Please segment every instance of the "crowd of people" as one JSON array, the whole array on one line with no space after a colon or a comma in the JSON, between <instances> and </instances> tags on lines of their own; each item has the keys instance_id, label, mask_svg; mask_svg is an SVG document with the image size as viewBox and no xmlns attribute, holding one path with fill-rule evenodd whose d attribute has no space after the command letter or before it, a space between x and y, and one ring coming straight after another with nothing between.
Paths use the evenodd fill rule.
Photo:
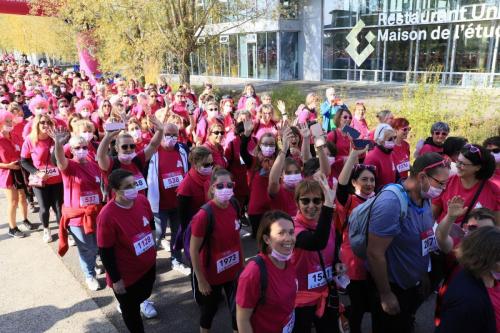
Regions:
<instances>
[{"instance_id":1,"label":"crowd of people","mask_svg":"<svg viewBox=\"0 0 500 333\"><path fill-rule=\"evenodd\" d=\"M142 86L138 81L117 76L110 79L86 76L85 72L15 62L12 58L0 62L0 186L6 195L9 235L20 239L26 235L17 225L17 208L21 208L23 229L36 231L40 224L28 221L28 206L38 210L43 242L51 242L50 209L54 213L58 229L58 251L62 257L72 245L76 247L87 286L92 290L102 289L95 275L104 267L108 287L115 293L125 325L132 332L145 332L141 314L148 318L159 315L149 299L154 289L157 250L170 250L172 269L191 277L194 298L199 308L199 332L209 332L223 294L230 309L232 329L243 333L312 332L360 332L364 314L370 312L372 333L401 333L414 331L416 311L431 294L438 293L435 320L435 332L500 333L500 136L486 138L483 143L468 142L467 138L449 136L454 132L445 121L429 124L429 136L412 149L407 140L412 124L386 109L377 113L378 124L369 125L365 118L369 109L361 99L349 106L329 87L324 98L311 92L297 110L287 110L287 101L273 101L270 94L258 95L251 83L245 86L241 96L218 96L209 82L198 96L187 82L174 91L164 78ZM241 238L252 236L259 254L246 262ZM103 267L95 265L99 256Z\"/></svg>"}]
</instances>

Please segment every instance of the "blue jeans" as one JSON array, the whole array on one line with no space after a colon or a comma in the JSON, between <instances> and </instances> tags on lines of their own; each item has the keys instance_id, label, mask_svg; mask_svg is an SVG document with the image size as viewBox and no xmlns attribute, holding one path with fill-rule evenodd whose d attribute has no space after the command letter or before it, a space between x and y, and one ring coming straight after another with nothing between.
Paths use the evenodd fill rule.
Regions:
<instances>
[{"instance_id":1,"label":"blue jeans","mask_svg":"<svg viewBox=\"0 0 500 333\"><path fill-rule=\"evenodd\" d=\"M73 236L78 250L80 263L81 268L86 278L95 277L96 275L95 269L96 261L98 250L96 239L96 234L85 234L83 227L70 226L70 232Z\"/></svg>"},{"instance_id":2,"label":"blue jeans","mask_svg":"<svg viewBox=\"0 0 500 333\"><path fill-rule=\"evenodd\" d=\"M158 213L154 213L155 217L159 218L162 224L156 223L156 229L159 234L159 240L165 237L167 225L169 224L171 232L170 243L170 249L172 257L173 258L182 263L182 254L181 250L173 250L173 246L179 227L180 223L177 209L173 209L165 210L160 209Z\"/></svg>"}]
</instances>

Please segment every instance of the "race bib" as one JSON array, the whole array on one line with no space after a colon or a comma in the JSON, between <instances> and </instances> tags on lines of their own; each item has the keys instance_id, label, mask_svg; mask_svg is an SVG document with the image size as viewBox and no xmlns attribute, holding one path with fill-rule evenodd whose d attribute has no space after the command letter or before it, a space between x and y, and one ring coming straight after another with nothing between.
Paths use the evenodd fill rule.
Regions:
<instances>
[{"instance_id":1,"label":"race bib","mask_svg":"<svg viewBox=\"0 0 500 333\"><path fill-rule=\"evenodd\" d=\"M325 285L327 282L324 275L323 270L321 270L316 272L308 274L308 289L312 289L320 287ZM328 266L325 270L327 275L328 280L331 281L333 277L332 271L332 267Z\"/></svg>"},{"instance_id":2,"label":"race bib","mask_svg":"<svg viewBox=\"0 0 500 333\"><path fill-rule=\"evenodd\" d=\"M290 319L287 324L283 327L282 333L291 333L293 331L295 320L295 312L293 311L290 317Z\"/></svg>"},{"instance_id":3,"label":"race bib","mask_svg":"<svg viewBox=\"0 0 500 333\"><path fill-rule=\"evenodd\" d=\"M397 165L397 171L400 173L405 172L410 170L410 163L408 160Z\"/></svg>"},{"instance_id":4,"label":"race bib","mask_svg":"<svg viewBox=\"0 0 500 333\"><path fill-rule=\"evenodd\" d=\"M220 259L216 261L217 267L217 273L220 273L229 268L234 266L240 262L239 253L240 252L236 251Z\"/></svg>"},{"instance_id":5,"label":"race bib","mask_svg":"<svg viewBox=\"0 0 500 333\"><path fill-rule=\"evenodd\" d=\"M183 176L180 174L168 174L163 176L163 184L165 189L175 188L178 187L183 179Z\"/></svg>"},{"instance_id":6,"label":"race bib","mask_svg":"<svg viewBox=\"0 0 500 333\"><path fill-rule=\"evenodd\" d=\"M96 205L100 203L99 197L98 193L90 191L86 191L88 192L81 192L80 195L80 207L85 207L91 205Z\"/></svg>"},{"instance_id":7,"label":"race bib","mask_svg":"<svg viewBox=\"0 0 500 333\"><path fill-rule=\"evenodd\" d=\"M135 250L136 255L138 256L142 254L154 246L155 243L151 232L147 233L142 233L135 236L134 239L133 245Z\"/></svg>"},{"instance_id":8,"label":"race bib","mask_svg":"<svg viewBox=\"0 0 500 333\"><path fill-rule=\"evenodd\" d=\"M136 176L135 181L135 186L138 191L144 190L148 187L146 182L144 178L140 176L137 178Z\"/></svg>"},{"instance_id":9,"label":"race bib","mask_svg":"<svg viewBox=\"0 0 500 333\"><path fill-rule=\"evenodd\" d=\"M421 233L422 255L422 256L426 256L427 255L431 252L437 250L437 242L434 233L432 229L428 229L430 230Z\"/></svg>"},{"instance_id":10,"label":"race bib","mask_svg":"<svg viewBox=\"0 0 500 333\"><path fill-rule=\"evenodd\" d=\"M47 174L48 178L53 177L59 176L59 169L57 167L53 167L51 168L43 169L42 171Z\"/></svg>"}]
</instances>

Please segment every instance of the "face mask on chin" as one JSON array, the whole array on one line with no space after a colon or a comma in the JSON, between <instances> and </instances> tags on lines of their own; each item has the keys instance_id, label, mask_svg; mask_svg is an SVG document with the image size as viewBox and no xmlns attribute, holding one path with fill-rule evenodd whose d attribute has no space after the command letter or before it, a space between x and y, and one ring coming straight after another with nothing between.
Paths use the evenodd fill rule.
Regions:
<instances>
[{"instance_id":1,"label":"face mask on chin","mask_svg":"<svg viewBox=\"0 0 500 333\"><path fill-rule=\"evenodd\" d=\"M270 256L277 260L278 261L283 262L285 262L291 259L292 253L291 253L287 255L283 254L279 252L274 249L272 249Z\"/></svg>"},{"instance_id":2,"label":"face mask on chin","mask_svg":"<svg viewBox=\"0 0 500 333\"><path fill-rule=\"evenodd\" d=\"M130 154L126 154L120 153L118 154L118 158L121 163L130 163L132 160L136 155L136 153L134 152Z\"/></svg>"}]
</instances>

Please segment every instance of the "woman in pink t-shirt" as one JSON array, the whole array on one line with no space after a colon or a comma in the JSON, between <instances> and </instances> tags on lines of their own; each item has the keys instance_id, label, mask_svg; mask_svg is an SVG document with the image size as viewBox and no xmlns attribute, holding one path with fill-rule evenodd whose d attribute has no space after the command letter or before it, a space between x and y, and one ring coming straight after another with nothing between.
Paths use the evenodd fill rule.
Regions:
<instances>
[{"instance_id":1,"label":"woman in pink t-shirt","mask_svg":"<svg viewBox=\"0 0 500 333\"><path fill-rule=\"evenodd\" d=\"M7 199L7 214L9 227L8 236L23 238L25 234L19 230L16 223L16 209L20 203L23 215L23 223L28 230L32 230L36 228L31 224L27 218L27 204L25 190L26 189L21 172L21 167L19 163L20 159L20 153L22 142L21 138L12 133L13 127L13 118L12 114L4 110L0 110L0 187L3 191Z\"/></svg>"},{"instance_id":2,"label":"woman in pink t-shirt","mask_svg":"<svg viewBox=\"0 0 500 333\"><path fill-rule=\"evenodd\" d=\"M21 166L30 173L31 181L35 195L40 206L39 215L44 229L43 238L44 242L48 242L53 241L49 227L49 209L52 208L56 215L56 221L60 221L61 217L61 209L63 201L63 186L60 171L50 157L54 144L53 140L49 137L49 132L54 126L53 120L46 114L41 114L36 116L33 120L31 132L21 148Z\"/></svg>"},{"instance_id":3,"label":"woman in pink t-shirt","mask_svg":"<svg viewBox=\"0 0 500 333\"><path fill-rule=\"evenodd\" d=\"M396 136L395 145L392 154L393 161L401 179L405 179L408 178L410 167L410 145L406 140L411 129L408 120L404 118L396 118L393 122L393 128L396 132Z\"/></svg>"},{"instance_id":4,"label":"woman in pink t-shirt","mask_svg":"<svg viewBox=\"0 0 500 333\"><path fill-rule=\"evenodd\" d=\"M269 211L263 217L258 231L257 238L259 253L256 258L249 262L239 277L238 286L236 294L236 312L238 327L238 332L243 333L257 332L262 333L292 332L295 320L294 308L297 289L297 279L294 265L290 261L295 243L294 224L291 217L287 214L280 211ZM263 273L267 276L266 288L262 287Z\"/></svg>"}]
</instances>

